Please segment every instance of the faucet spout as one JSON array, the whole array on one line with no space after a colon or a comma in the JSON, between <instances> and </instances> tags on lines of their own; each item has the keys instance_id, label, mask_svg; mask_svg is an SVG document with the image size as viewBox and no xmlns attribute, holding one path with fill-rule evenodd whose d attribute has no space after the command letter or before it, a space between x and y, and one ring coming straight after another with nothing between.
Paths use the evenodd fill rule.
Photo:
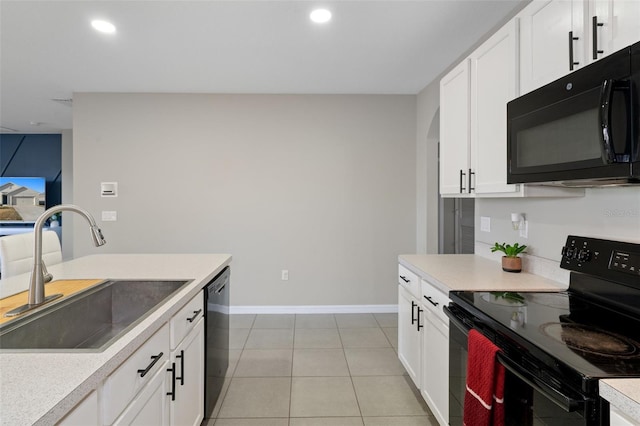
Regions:
<instances>
[{"instance_id":1,"label":"faucet spout","mask_svg":"<svg viewBox=\"0 0 640 426\"><path fill-rule=\"evenodd\" d=\"M39 216L35 223L34 230L34 246L33 267L30 279L28 304L34 307L40 305L45 302L44 291L44 283L52 280L52 275L47 272L42 260L42 232L45 221L52 215L64 211L69 211L77 213L88 221L90 228L92 238L96 246L103 246L106 242L101 231L91 214L84 209L75 205L67 204L63 204L57 206L51 207Z\"/></svg>"}]
</instances>

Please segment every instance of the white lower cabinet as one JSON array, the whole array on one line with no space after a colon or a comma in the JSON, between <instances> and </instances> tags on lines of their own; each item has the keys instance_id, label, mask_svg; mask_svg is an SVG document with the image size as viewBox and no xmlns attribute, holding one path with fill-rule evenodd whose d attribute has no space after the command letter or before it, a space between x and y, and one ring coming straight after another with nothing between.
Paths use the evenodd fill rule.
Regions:
<instances>
[{"instance_id":1,"label":"white lower cabinet","mask_svg":"<svg viewBox=\"0 0 640 426\"><path fill-rule=\"evenodd\" d=\"M167 323L139 348L116 370L105 380L103 387L102 402L104 418L104 424L110 425L126 411L137 411L138 409L129 406L142 403L137 399L141 394L149 391L149 387L158 387L157 380L166 380L166 365L169 359L169 326ZM120 424L136 424L124 422ZM163 400L168 399L163 396ZM149 382L154 381L153 385Z\"/></svg>"},{"instance_id":2,"label":"white lower cabinet","mask_svg":"<svg viewBox=\"0 0 640 426\"><path fill-rule=\"evenodd\" d=\"M99 403L97 391L93 391L82 401L75 406L58 424L60 426L83 426L99 424Z\"/></svg>"},{"instance_id":3,"label":"white lower cabinet","mask_svg":"<svg viewBox=\"0 0 640 426\"><path fill-rule=\"evenodd\" d=\"M419 280L417 275L400 265L399 272L398 309L398 357L416 386L440 425L448 425L449 421L449 320L442 308L449 303L448 295L438 289L423 279ZM420 281L419 295L415 296L416 286L410 285Z\"/></svg>"},{"instance_id":4,"label":"white lower cabinet","mask_svg":"<svg viewBox=\"0 0 640 426\"><path fill-rule=\"evenodd\" d=\"M421 387L421 356L423 313L424 311L421 304L417 303L417 299L410 294L405 288L399 285L399 305L398 328L398 357L409 375L418 389Z\"/></svg>"},{"instance_id":5,"label":"white lower cabinet","mask_svg":"<svg viewBox=\"0 0 640 426\"><path fill-rule=\"evenodd\" d=\"M100 386L69 412L58 424L65 426L112 425L199 426L204 416L204 371L205 327L203 297L201 291L182 307L177 313L113 371Z\"/></svg>"},{"instance_id":6,"label":"white lower cabinet","mask_svg":"<svg viewBox=\"0 0 640 426\"><path fill-rule=\"evenodd\" d=\"M147 425L162 426L169 425L169 399L166 394L170 392L170 385L167 374L170 364L167 360L160 364L159 369L113 424L118 426L133 425L139 425L143 426Z\"/></svg>"},{"instance_id":7,"label":"white lower cabinet","mask_svg":"<svg viewBox=\"0 0 640 426\"><path fill-rule=\"evenodd\" d=\"M204 319L200 318L192 330L172 353L172 361L176 372L175 389L171 404L170 424L183 426L200 425L203 418L204 396Z\"/></svg>"},{"instance_id":8,"label":"white lower cabinet","mask_svg":"<svg viewBox=\"0 0 640 426\"><path fill-rule=\"evenodd\" d=\"M438 289L423 279L421 285L426 316L424 324L424 330L422 350L422 359L423 365L421 394L440 425L449 425L449 321L443 309L449 302L448 295Z\"/></svg>"},{"instance_id":9,"label":"white lower cabinet","mask_svg":"<svg viewBox=\"0 0 640 426\"><path fill-rule=\"evenodd\" d=\"M423 338L423 376L421 393L435 417L441 425L448 425L449 395L448 389L449 371L449 325L428 310L427 320L425 322L425 332Z\"/></svg>"},{"instance_id":10,"label":"white lower cabinet","mask_svg":"<svg viewBox=\"0 0 640 426\"><path fill-rule=\"evenodd\" d=\"M638 422L631 418L616 407L610 404L610 426L633 426L638 424Z\"/></svg>"}]
</instances>

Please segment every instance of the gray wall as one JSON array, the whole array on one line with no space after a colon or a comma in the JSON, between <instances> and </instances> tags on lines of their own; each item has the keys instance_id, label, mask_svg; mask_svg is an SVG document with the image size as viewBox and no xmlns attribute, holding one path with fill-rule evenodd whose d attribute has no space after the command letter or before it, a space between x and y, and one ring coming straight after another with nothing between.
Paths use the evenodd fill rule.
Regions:
<instances>
[{"instance_id":1,"label":"gray wall","mask_svg":"<svg viewBox=\"0 0 640 426\"><path fill-rule=\"evenodd\" d=\"M417 190L416 194L417 206L417 233L416 252L422 254L426 253L433 254L438 254L438 205L439 191L438 168L439 116L439 78L421 91L417 96L417 139L416 148Z\"/></svg>"},{"instance_id":2,"label":"gray wall","mask_svg":"<svg viewBox=\"0 0 640 426\"><path fill-rule=\"evenodd\" d=\"M548 198L538 199L476 199L476 240L491 245L495 242L519 242L528 245L527 254L558 261L560 260L560 250L568 235L578 235L640 243L640 188L636 187L596 188L586 189L584 197L555 199ZM510 213L524 213L529 222L529 234L527 239L520 238L517 231L512 231ZM491 233L480 231L480 216L487 216L491 218Z\"/></svg>"},{"instance_id":3,"label":"gray wall","mask_svg":"<svg viewBox=\"0 0 640 426\"><path fill-rule=\"evenodd\" d=\"M117 210L118 221L100 223L109 244L100 248L92 247L83 222L74 220L74 256L100 252L225 252L233 254L233 280L232 305L304 305L395 304L397 300L396 266L398 254L415 252L416 218L416 96L339 95L331 96L136 94L103 94L75 93L74 98L73 165L73 202L90 210L100 221L100 211ZM120 195L116 198L100 198L100 181L118 181ZM290 281L280 280L282 268L290 270Z\"/></svg>"}]
</instances>

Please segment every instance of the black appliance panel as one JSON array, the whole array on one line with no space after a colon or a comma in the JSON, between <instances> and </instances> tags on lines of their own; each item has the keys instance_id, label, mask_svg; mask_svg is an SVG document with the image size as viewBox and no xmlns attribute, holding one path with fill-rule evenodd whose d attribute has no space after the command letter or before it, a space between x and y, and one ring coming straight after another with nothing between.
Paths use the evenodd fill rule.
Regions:
<instances>
[{"instance_id":1,"label":"black appliance panel","mask_svg":"<svg viewBox=\"0 0 640 426\"><path fill-rule=\"evenodd\" d=\"M626 183L640 181L639 171L634 169L640 159L638 152L638 88L640 84L640 42L613 54L508 103L507 143L508 183L550 183L571 185L583 180L606 183Z\"/></svg>"},{"instance_id":2,"label":"black appliance panel","mask_svg":"<svg viewBox=\"0 0 640 426\"><path fill-rule=\"evenodd\" d=\"M560 381L551 379L552 375L523 355L522 351L512 352L509 356L504 349L498 360L506 367L505 386L505 425L510 426L527 426L537 424L552 426L583 425L600 426L602 418L607 416L608 408L606 402L589 397ZM444 308L451 319L449 349L450 354L449 371L450 392L449 397L449 424L453 426L462 426L464 401L466 385L467 357L467 336L473 320L458 311ZM504 339L487 327L482 333L500 343ZM476 322L475 329L483 328Z\"/></svg>"},{"instance_id":3,"label":"black appliance panel","mask_svg":"<svg viewBox=\"0 0 640 426\"><path fill-rule=\"evenodd\" d=\"M450 416L453 420L462 415L460 389L464 385L462 360L466 351L466 332L474 327L502 349L497 358L507 369L507 385L505 407L510 419L507 424L529 424L536 419L536 398L540 399L539 406L552 404L568 413L574 413L577 417L566 417L559 413L546 417L545 424L609 425L608 403L599 396L598 380L609 378L640 378L640 278L636 271L640 261L640 244L621 242L574 236L569 236L562 250L561 267L571 270L569 290L562 292L450 292L451 304L444 309L450 319L450 383L451 389ZM524 406L517 401L528 401Z\"/></svg>"},{"instance_id":4,"label":"black appliance panel","mask_svg":"<svg viewBox=\"0 0 640 426\"><path fill-rule=\"evenodd\" d=\"M205 385L204 396L205 400L204 417L205 421L212 416L217 401L221 393L229 363L229 303L230 281L230 269L227 265L204 289L205 317Z\"/></svg>"}]
</instances>

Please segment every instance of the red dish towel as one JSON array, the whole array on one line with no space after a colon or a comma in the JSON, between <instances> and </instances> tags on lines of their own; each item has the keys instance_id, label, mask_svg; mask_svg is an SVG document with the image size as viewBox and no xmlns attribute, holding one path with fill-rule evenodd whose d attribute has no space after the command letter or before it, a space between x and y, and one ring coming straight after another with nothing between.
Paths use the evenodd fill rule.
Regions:
<instances>
[{"instance_id":1,"label":"red dish towel","mask_svg":"<svg viewBox=\"0 0 640 426\"><path fill-rule=\"evenodd\" d=\"M496 361L496 354L500 349L475 329L469 331L468 343L467 378L463 418L465 426L504 426L504 379L505 373L504 366Z\"/></svg>"}]
</instances>

